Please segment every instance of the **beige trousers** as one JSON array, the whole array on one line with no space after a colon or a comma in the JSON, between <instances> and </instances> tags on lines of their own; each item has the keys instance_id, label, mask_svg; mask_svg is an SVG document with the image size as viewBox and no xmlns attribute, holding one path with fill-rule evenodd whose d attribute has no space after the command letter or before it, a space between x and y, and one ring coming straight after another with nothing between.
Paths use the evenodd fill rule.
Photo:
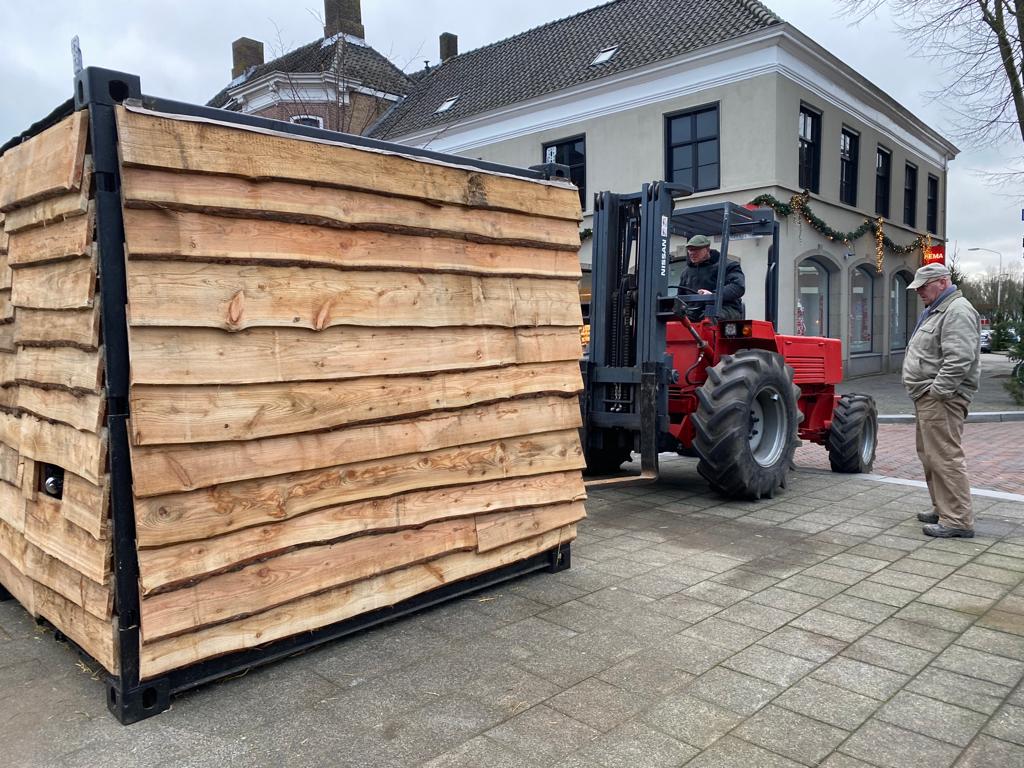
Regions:
<instances>
[{"instance_id":1,"label":"beige trousers","mask_svg":"<svg viewBox=\"0 0 1024 768\"><path fill-rule=\"evenodd\" d=\"M961 441L969 400L958 395L944 401L926 393L915 402L916 416L916 446L924 471L933 506L933 512L939 515L939 522L946 527L973 529L974 523L969 481Z\"/></svg>"}]
</instances>

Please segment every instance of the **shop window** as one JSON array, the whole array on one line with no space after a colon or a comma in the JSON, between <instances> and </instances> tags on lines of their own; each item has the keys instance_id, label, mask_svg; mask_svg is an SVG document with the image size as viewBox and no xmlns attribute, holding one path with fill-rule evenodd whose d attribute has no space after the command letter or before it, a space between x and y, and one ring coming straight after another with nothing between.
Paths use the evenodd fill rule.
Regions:
<instances>
[{"instance_id":1,"label":"shop window","mask_svg":"<svg viewBox=\"0 0 1024 768\"><path fill-rule=\"evenodd\" d=\"M797 335L812 336L828 336L828 320L829 274L827 268L812 258L808 258L798 265L798 286L795 313L795 331Z\"/></svg>"},{"instance_id":2,"label":"shop window","mask_svg":"<svg viewBox=\"0 0 1024 768\"><path fill-rule=\"evenodd\" d=\"M911 299L915 296L908 288L911 278L905 273L898 273L892 277L890 289L890 349L895 350L906 349L914 304Z\"/></svg>"},{"instance_id":3,"label":"shop window","mask_svg":"<svg viewBox=\"0 0 1024 768\"><path fill-rule=\"evenodd\" d=\"M874 280L871 273L867 267L859 267L853 271L851 282L849 343L849 350L850 354L871 352L873 343L873 292Z\"/></svg>"}]
</instances>

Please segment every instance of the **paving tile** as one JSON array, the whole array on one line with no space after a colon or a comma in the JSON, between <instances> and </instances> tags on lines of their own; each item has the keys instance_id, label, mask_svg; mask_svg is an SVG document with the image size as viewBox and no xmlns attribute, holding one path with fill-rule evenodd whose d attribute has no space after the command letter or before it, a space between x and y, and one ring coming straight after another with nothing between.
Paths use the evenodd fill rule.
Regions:
<instances>
[{"instance_id":1,"label":"paving tile","mask_svg":"<svg viewBox=\"0 0 1024 768\"><path fill-rule=\"evenodd\" d=\"M937 564L958 567L965 564L972 559L972 556L966 555L929 548L921 548L909 554L910 558Z\"/></svg>"},{"instance_id":2,"label":"paving tile","mask_svg":"<svg viewBox=\"0 0 1024 768\"><path fill-rule=\"evenodd\" d=\"M652 637L645 641L641 640L635 633L625 631L613 626L589 630L585 633L580 633L563 643L566 650L575 651L587 655L606 659L609 666L635 653L658 638Z\"/></svg>"},{"instance_id":3,"label":"paving tile","mask_svg":"<svg viewBox=\"0 0 1024 768\"><path fill-rule=\"evenodd\" d=\"M596 739L581 751L581 766L608 768L636 768L641 765L650 768L673 768L698 754L699 750L635 720L623 724ZM484 768L484 763L476 768Z\"/></svg>"},{"instance_id":4,"label":"paving tile","mask_svg":"<svg viewBox=\"0 0 1024 768\"><path fill-rule=\"evenodd\" d=\"M653 598L614 586L610 586L603 589L590 593L579 598L580 601L598 608L615 611L633 610L653 602Z\"/></svg>"},{"instance_id":5,"label":"paving tile","mask_svg":"<svg viewBox=\"0 0 1024 768\"><path fill-rule=\"evenodd\" d=\"M911 556L907 556L891 564L889 568L892 570L934 579L944 578L956 571L956 565L929 562Z\"/></svg>"},{"instance_id":6,"label":"paving tile","mask_svg":"<svg viewBox=\"0 0 1024 768\"><path fill-rule=\"evenodd\" d=\"M539 761L550 762L574 750L578 749L599 735L598 731L551 708L541 704L488 730L485 735L504 746L531 756Z\"/></svg>"},{"instance_id":7,"label":"paving tile","mask_svg":"<svg viewBox=\"0 0 1024 768\"><path fill-rule=\"evenodd\" d=\"M750 601L745 600L726 609L716 617L755 628L764 632L771 632L783 626L796 617L797 613L775 608Z\"/></svg>"},{"instance_id":8,"label":"paving tile","mask_svg":"<svg viewBox=\"0 0 1024 768\"><path fill-rule=\"evenodd\" d=\"M724 667L783 686L789 686L810 672L817 666L816 662L805 659L762 646L752 646L722 662Z\"/></svg>"},{"instance_id":9,"label":"paving tile","mask_svg":"<svg viewBox=\"0 0 1024 768\"><path fill-rule=\"evenodd\" d=\"M711 581L706 581L685 589L681 594L724 607L731 605L748 597L753 593L748 590L742 589Z\"/></svg>"},{"instance_id":10,"label":"paving tile","mask_svg":"<svg viewBox=\"0 0 1024 768\"><path fill-rule=\"evenodd\" d=\"M836 582L798 574L782 581L777 584L778 587L792 591L821 598L829 598L845 590L845 585Z\"/></svg>"},{"instance_id":11,"label":"paving tile","mask_svg":"<svg viewBox=\"0 0 1024 768\"><path fill-rule=\"evenodd\" d=\"M481 736L465 742L451 750L423 764L422 768L479 768L484 765L493 768L531 768L537 765L523 756L494 741Z\"/></svg>"},{"instance_id":12,"label":"paving tile","mask_svg":"<svg viewBox=\"0 0 1024 768\"><path fill-rule=\"evenodd\" d=\"M882 638L868 635L855 642L842 652L843 656L902 673L913 675L925 668L934 656L933 652L916 648Z\"/></svg>"},{"instance_id":13,"label":"paving tile","mask_svg":"<svg viewBox=\"0 0 1024 768\"><path fill-rule=\"evenodd\" d=\"M848 690L883 701L888 699L911 679L908 675L877 667L852 659L840 656L832 659L813 672L812 677Z\"/></svg>"},{"instance_id":14,"label":"paving tile","mask_svg":"<svg viewBox=\"0 0 1024 768\"><path fill-rule=\"evenodd\" d=\"M691 583L664 575L655 570L628 579L618 584L622 588L655 599L665 597L687 588Z\"/></svg>"},{"instance_id":15,"label":"paving tile","mask_svg":"<svg viewBox=\"0 0 1024 768\"><path fill-rule=\"evenodd\" d=\"M972 578L959 571L955 574L950 576L938 583L937 587L988 598L997 599L1003 596L1010 588L1006 585L982 579Z\"/></svg>"},{"instance_id":16,"label":"paving tile","mask_svg":"<svg viewBox=\"0 0 1024 768\"><path fill-rule=\"evenodd\" d=\"M742 568L737 568L715 576L711 580L715 582L742 589L755 592L769 588L779 581L779 578L758 573Z\"/></svg>"},{"instance_id":17,"label":"paving tile","mask_svg":"<svg viewBox=\"0 0 1024 768\"><path fill-rule=\"evenodd\" d=\"M783 690L781 686L719 666L712 669L693 681L686 689L687 694L712 703L743 715L751 715L766 704Z\"/></svg>"},{"instance_id":18,"label":"paving tile","mask_svg":"<svg viewBox=\"0 0 1024 768\"><path fill-rule=\"evenodd\" d=\"M748 601L797 614L802 613L820 604L826 598L808 595L777 587L772 587L752 595Z\"/></svg>"},{"instance_id":19,"label":"paving tile","mask_svg":"<svg viewBox=\"0 0 1024 768\"><path fill-rule=\"evenodd\" d=\"M789 710L770 705L739 726L732 734L777 753L808 765L815 765L834 750L850 734L846 731L809 718Z\"/></svg>"},{"instance_id":20,"label":"paving tile","mask_svg":"<svg viewBox=\"0 0 1024 768\"><path fill-rule=\"evenodd\" d=\"M1004 741L981 735L971 745L963 754L960 760L957 764L957 768L1017 768L1024 765L1024 747Z\"/></svg>"},{"instance_id":21,"label":"paving tile","mask_svg":"<svg viewBox=\"0 0 1024 768\"><path fill-rule=\"evenodd\" d=\"M825 563L821 563L805 570L802 575L837 582L849 586L857 583L866 578L869 574L863 571L838 566Z\"/></svg>"},{"instance_id":22,"label":"paving tile","mask_svg":"<svg viewBox=\"0 0 1024 768\"><path fill-rule=\"evenodd\" d=\"M845 593L852 596L890 605L899 608L906 605L919 597L919 593L911 590L894 587L870 581L865 581L849 588Z\"/></svg>"},{"instance_id":23,"label":"paving tile","mask_svg":"<svg viewBox=\"0 0 1024 768\"><path fill-rule=\"evenodd\" d=\"M820 768L876 768L867 763L852 757L838 753L833 753L820 764Z\"/></svg>"},{"instance_id":24,"label":"paving tile","mask_svg":"<svg viewBox=\"0 0 1024 768\"><path fill-rule=\"evenodd\" d=\"M515 666L522 668L531 673L555 684L562 688L567 688L608 668L612 664L603 658L560 646L554 646L541 653L535 654L527 659L515 661Z\"/></svg>"},{"instance_id":25,"label":"paving tile","mask_svg":"<svg viewBox=\"0 0 1024 768\"><path fill-rule=\"evenodd\" d=\"M801 764L788 759L743 740L726 735L687 764L685 768L802 768Z\"/></svg>"},{"instance_id":26,"label":"paving tile","mask_svg":"<svg viewBox=\"0 0 1024 768\"><path fill-rule=\"evenodd\" d=\"M966 631L957 641L957 645L962 645L973 649L1014 659L1024 662L1024 641L1017 635L992 630L982 627L974 626Z\"/></svg>"},{"instance_id":27,"label":"paving tile","mask_svg":"<svg viewBox=\"0 0 1024 768\"><path fill-rule=\"evenodd\" d=\"M889 605L859 598L843 593L827 600L820 606L823 610L875 624L880 623L896 612L897 608Z\"/></svg>"},{"instance_id":28,"label":"paving tile","mask_svg":"<svg viewBox=\"0 0 1024 768\"><path fill-rule=\"evenodd\" d=\"M738 651L750 645L766 635L766 631L724 620L720 614L695 624L684 630L681 634L703 640L731 650Z\"/></svg>"},{"instance_id":29,"label":"paving tile","mask_svg":"<svg viewBox=\"0 0 1024 768\"><path fill-rule=\"evenodd\" d=\"M1013 587L1020 583L1024 574L999 568L979 564L974 561L957 569L956 573L960 575Z\"/></svg>"},{"instance_id":30,"label":"paving tile","mask_svg":"<svg viewBox=\"0 0 1024 768\"><path fill-rule=\"evenodd\" d=\"M664 638L651 647L652 651L662 653L674 667L698 676L728 658L733 654L732 650L695 638L680 634L669 638Z\"/></svg>"},{"instance_id":31,"label":"paving tile","mask_svg":"<svg viewBox=\"0 0 1024 768\"><path fill-rule=\"evenodd\" d=\"M461 693L483 701L506 712L506 716L511 717L545 700L559 691L559 687L540 677L531 674L510 664L506 664L492 674L478 677L462 688Z\"/></svg>"},{"instance_id":32,"label":"paving tile","mask_svg":"<svg viewBox=\"0 0 1024 768\"><path fill-rule=\"evenodd\" d=\"M600 731L607 731L630 719L636 713L652 702L650 698L627 691L592 677L547 700L546 705Z\"/></svg>"},{"instance_id":33,"label":"paving tile","mask_svg":"<svg viewBox=\"0 0 1024 768\"><path fill-rule=\"evenodd\" d=\"M828 636L817 634L791 626L787 626L780 629L762 639L758 644L814 662L823 663L834 656L846 647L847 643Z\"/></svg>"},{"instance_id":34,"label":"paving tile","mask_svg":"<svg viewBox=\"0 0 1024 768\"><path fill-rule=\"evenodd\" d=\"M819 634L830 636L848 642L852 642L873 628L874 624L815 608L792 621L789 625Z\"/></svg>"},{"instance_id":35,"label":"paving tile","mask_svg":"<svg viewBox=\"0 0 1024 768\"><path fill-rule=\"evenodd\" d=\"M881 704L878 700L808 677L787 690L772 703L831 725L850 731L854 730L864 723Z\"/></svg>"},{"instance_id":36,"label":"paving tile","mask_svg":"<svg viewBox=\"0 0 1024 768\"><path fill-rule=\"evenodd\" d=\"M929 666L906 685L906 690L986 714L992 714L1011 693L1009 687Z\"/></svg>"},{"instance_id":37,"label":"paving tile","mask_svg":"<svg viewBox=\"0 0 1024 768\"><path fill-rule=\"evenodd\" d=\"M907 691L900 691L874 715L877 719L938 740L955 744L961 747L966 747L985 723L988 717L980 713Z\"/></svg>"},{"instance_id":38,"label":"paving tile","mask_svg":"<svg viewBox=\"0 0 1024 768\"><path fill-rule=\"evenodd\" d=\"M914 602L898 611L894 616L905 620L941 629L958 632L964 632L978 617L937 606Z\"/></svg>"},{"instance_id":39,"label":"paving tile","mask_svg":"<svg viewBox=\"0 0 1024 768\"><path fill-rule=\"evenodd\" d=\"M674 663L674 658L662 651L647 649L631 656L599 673L598 678L633 693L653 697L659 697L682 688L694 679L694 675L676 667Z\"/></svg>"},{"instance_id":40,"label":"paving tile","mask_svg":"<svg viewBox=\"0 0 1024 768\"><path fill-rule=\"evenodd\" d=\"M1002 685L1015 686L1024 675L1024 663L954 644L937 657L933 663L937 667Z\"/></svg>"},{"instance_id":41,"label":"paving tile","mask_svg":"<svg viewBox=\"0 0 1024 768\"><path fill-rule=\"evenodd\" d=\"M868 634L869 636L878 637L936 653L940 652L958 637L957 633L905 620L897 617L893 617L884 621Z\"/></svg>"},{"instance_id":42,"label":"paving tile","mask_svg":"<svg viewBox=\"0 0 1024 768\"><path fill-rule=\"evenodd\" d=\"M848 552L836 555L825 561L825 564L840 566L845 568L854 569L870 573L874 573L887 567L890 563L889 558L879 559L855 554L851 552Z\"/></svg>"},{"instance_id":43,"label":"paving tile","mask_svg":"<svg viewBox=\"0 0 1024 768\"><path fill-rule=\"evenodd\" d=\"M608 609L600 608L578 600L572 600L538 614L535 618L563 627L576 633L606 625L612 613Z\"/></svg>"},{"instance_id":44,"label":"paving tile","mask_svg":"<svg viewBox=\"0 0 1024 768\"><path fill-rule=\"evenodd\" d=\"M884 534L872 538L869 543L885 547L896 549L902 549L909 552L915 551L924 546L925 542L914 539L888 534Z\"/></svg>"},{"instance_id":45,"label":"paving tile","mask_svg":"<svg viewBox=\"0 0 1024 768\"><path fill-rule=\"evenodd\" d=\"M905 557L907 553L903 550L883 547L871 544L861 544L849 549L847 553L851 555L881 560L891 563L899 560Z\"/></svg>"},{"instance_id":46,"label":"paving tile","mask_svg":"<svg viewBox=\"0 0 1024 768\"><path fill-rule=\"evenodd\" d=\"M938 587L934 587L920 596L919 601L924 603L979 616L983 614L996 603L996 599L981 597Z\"/></svg>"},{"instance_id":47,"label":"paving tile","mask_svg":"<svg viewBox=\"0 0 1024 768\"><path fill-rule=\"evenodd\" d=\"M806 566L801 563L796 563L791 560L775 557L766 557L750 561L744 564L744 569L781 579L791 577L799 573Z\"/></svg>"},{"instance_id":48,"label":"paving tile","mask_svg":"<svg viewBox=\"0 0 1024 768\"><path fill-rule=\"evenodd\" d=\"M646 712L641 718L643 722L669 735L694 747L702 749L707 747L742 721L743 716L717 705L683 694L672 694Z\"/></svg>"},{"instance_id":49,"label":"paving tile","mask_svg":"<svg viewBox=\"0 0 1024 768\"><path fill-rule=\"evenodd\" d=\"M872 583L876 583L922 593L933 587L940 580L937 578L918 575L888 568L871 575L867 580Z\"/></svg>"},{"instance_id":50,"label":"paving tile","mask_svg":"<svg viewBox=\"0 0 1024 768\"><path fill-rule=\"evenodd\" d=\"M989 735L1024 747L1024 707L1007 705L1002 707L985 727L984 732Z\"/></svg>"},{"instance_id":51,"label":"paving tile","mask_svg":"<svg viewBox=\"0 0 1024 768\"><path fill-rule=\"evenodd\" d=\"M960 754L960 748L877 720L870 720L839 748L842 753L858 758L882 768L948 768Z\"/></svg>"},{"instance_id":52,"label":"paving tile","mask_svg":"<svg viewBox=\"0 0 1024 768\"><path fill-rule=\"evenodd\" d=\"M711 603L680 593L676 593L668 597L658 600L651 606L651 610L684 621L695 623L717 613L722 610L721 606Z\"/></svg>"}]
</instances>

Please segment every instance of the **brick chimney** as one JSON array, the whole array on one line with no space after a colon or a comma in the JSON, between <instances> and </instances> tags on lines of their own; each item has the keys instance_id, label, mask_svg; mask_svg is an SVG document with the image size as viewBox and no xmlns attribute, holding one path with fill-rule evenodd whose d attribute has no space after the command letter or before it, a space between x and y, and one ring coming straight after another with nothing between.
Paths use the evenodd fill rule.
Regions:
<instances>
[{"instance_id":1,"label":"brick chimney","mask_svg":"<svg viewBox=\"0 0 1024 768\"><path fill-rule=\"evenodd\" d=\"M365 39L365 32L361 20L361 9L360 0L324 0L325 18L324 34L325 38L330 38L339 33L344 33L361 39Z\"/></svg>"},{"instance_id":2,"label":"brick chimney","mask_svg":"<svg viewBox=\"0 0 1024 768\"><path fill-rule=\"evenodd\" d=\"M440 49L440 60L443 62L458 55L458 40L457 35L447 32L441 34L439 39Z\"/></svg>"},{"instance_id":3,"label":"brick chimney","mask_svg":"<svg viewBox=\"0 0 1024 768\"><path fill-rule=\"evenodd\" d=\"M264 43L243 36L232 43L232 54L233 58L232 79L236 78L243 74L251 67L264 64Z\"/></svg>"}]
</instances>

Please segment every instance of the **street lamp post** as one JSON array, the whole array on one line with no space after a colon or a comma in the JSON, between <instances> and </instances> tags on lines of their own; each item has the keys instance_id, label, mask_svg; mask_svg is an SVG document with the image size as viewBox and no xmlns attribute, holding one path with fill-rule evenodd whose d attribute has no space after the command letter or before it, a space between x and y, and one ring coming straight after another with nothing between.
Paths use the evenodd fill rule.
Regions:
<instances>
[{"instance_id":1,"label":"street lamp post","mask_svg":"<svg viewBox=\"0 0 1024 768\"><path fill-rule=\"evenodd\" d=\"M976 247L966 249L969 251L983 251L995 254L999 257L999 266L997 276L997 300L996 309L998 312L1001 306L1002 271L1002 253L991 249L977 247Z\"/></svg>"}]
</instances>

